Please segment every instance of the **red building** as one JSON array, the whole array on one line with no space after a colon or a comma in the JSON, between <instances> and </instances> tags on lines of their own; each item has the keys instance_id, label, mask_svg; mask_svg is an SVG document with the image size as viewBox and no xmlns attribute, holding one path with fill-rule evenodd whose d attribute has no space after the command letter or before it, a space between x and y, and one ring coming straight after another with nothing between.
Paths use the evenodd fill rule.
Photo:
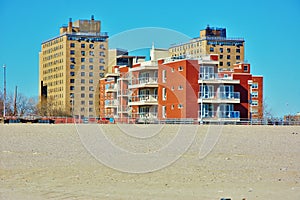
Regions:
<instances>
[{"instance_id":1,"label":"red building","mask_svg":"<svg viewBox=\"0 0 300 200\"><path fill-rule=\"evenodd\" d=\"M171 58L166 58L156 61L152 60L128 66L118 68L118 75L108 74L101 84L100 89L106 88L100 94L105 94L105 98L100 98L100 110L105 109L104 116L117 118L120 122L145 122L154 123L158 120L163 121L171 120L181 121L192 120L200 123L217 122L221 121L226 122L253 121L258 120L263 118L263 76L253 76L250 72L250 64L244 63L240 63L235 65L233 70L218 72L218 55L210 55L208 56L203 56L199 59Z\"/></svg>"}]
</instances>

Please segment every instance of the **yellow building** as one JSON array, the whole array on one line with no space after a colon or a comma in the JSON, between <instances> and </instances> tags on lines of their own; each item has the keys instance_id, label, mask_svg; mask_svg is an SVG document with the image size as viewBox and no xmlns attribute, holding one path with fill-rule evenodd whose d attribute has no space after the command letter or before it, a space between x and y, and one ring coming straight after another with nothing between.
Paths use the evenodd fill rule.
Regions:
<instances>
[{"instance_id":1,"label":"yellow building","mask_svg":"<svg viewBox=\"0 0 300 200\"><path fill-rule=\"evenodd\" d=\"M91 20L80 20L73 22L70 18L68 25L60 27L60 35L45 41L41 44L41 50L39 54L39 83L40 87L39 94L41 107L45 107L49 112L43 112L47 115L56 115L61 114L73 115L76 117L95 117L99 116L99 80L105 75L107 68L108 46L108 38L107 33L101 33L101 22L92 16Z\"/></svg>"},{"instance_id":2,"label":"yellow building","mask_svg":"<svg viewBox=\"0 0 300 200\"><path fill-rule=\"evenodd\" d=\"M186 43L174 45L169 48L169 53L171 57L180 57L195 58L199 58L203 55L214 54L219 54L219 64L218 71L233 71L234 64L244 62L244 42L245 42L243 38L228 38L226 35L226 28L212 28L207 25L207 28L200 31L200 37L195 38Z\"/></svg>"}]
</instances>

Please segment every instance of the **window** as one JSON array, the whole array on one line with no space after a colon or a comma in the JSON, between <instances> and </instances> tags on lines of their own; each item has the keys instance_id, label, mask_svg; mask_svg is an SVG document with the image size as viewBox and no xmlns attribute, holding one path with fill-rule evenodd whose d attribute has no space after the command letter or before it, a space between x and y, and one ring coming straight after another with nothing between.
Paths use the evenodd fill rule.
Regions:
<instances>
[{"instance_id":1,"label":"window","mask_svg":"<svg viewBox=\"0 0 300 200\"><path fill-rule=\"evenodd\" d=\"M75 86L70 86L70 90L72 91L75 90Z\"/></svg>"},{"instance_id":2,"label":"window","mask_svg":"<svg viewBox=\"0 0 300 200\"><path fill-rule=\"evenodd\" d=\"M221 58L219 59L223 59L223 55L218 56Z\"/></svg>"},{"instance_id":3,"label":"window","mask_svg":"<svg viewBox=\"0 0 300 200\"><path fill-rule=\"evenodd\" d=\"M84 70L85 69L85 65L81 65L81 70Z\"/></svg>"},{"instance_id":4,"label":"window","mask_svg":"<svg viewBox=\"0 0 300 200\"><path fill-rule=\"evenodd\" d=\"M75 55L75 50L70 50L70 55Z\"/></svg>"},{"instance_id":5,"label":"window","mask_svg":"<svg viewBox=\"0 0 300 200\"><path fill-rule=\"evenodd\" d=\"M84 98L85 96L85 94L83 93L81 93L81 98Z\"/></svg>"},{"instance_id":6,"label":"window","mask_svg":"<svg viewBox=\"0 0 300 200\"><path fill-rule=\"evenodd\" d=\"M162 106L162 118L166 118L166 106Z\"/></svg>"},{"instance_id":7,"label":"window","mask_svg":"<svg viewBox=\"0 0 300 200\"><path fill-rule=\"evenodd\" d=\"M94 44L89 44L89 48L94 49Z\"/></svg>"},{"instance_id":8,"label":"window","mask_svg":"<svg viewBox=\"0 0 300 200\"><path fill-rule=\"evenodd\" d=\"M94 90L93 86L90 86L89 89L89 91L94 91Z\"/></svg>"},{"instance_id":9,"label":"window","mask_svg":"<svg viewBox=\"0 0 300 200\"><path fill-rule=\"evenodd\" d=\"M81 55L84 56L85 56L85 51L81 51Z\"/></svg>"},{"instance_id":10,"label":"window","mask_svg":"<svg viewBox=\"0 0 300 200\"><path fill-rule=\"evenodd\" d=\"M219 52L220 50L220 53L223 53L223 48L220 48Z\"/></svg>"},{"instance_id":11,"label":"window","mask_svg":"<svg viewBox=\"0 0 300 200\"><path fill-rule=\"evenodd\" d=\"M174 72L174 68L171 68L171 72Z\"/></svg>"},{"instance_id":12,"label":"window","mask_svg":"<svg viewBox=\"0 0 300 200\"><path fill-rule=\"evenodd\" d=\"M81 48L85 48L85 44L81 44Z\"/></svg>"},{"instance_id":13,"label":"window","mask_svg":"<svg viewBox=\"0 0 300 200\"><path fill-rule=\"evenodd\" d=\"M81 58L81 62L85 62L85 58Z\"/></svg>"},{"instance_id":14,"label":"window","mask_svg":"<svg viewBox=\"0 0 300 200\"><path fill-rule=\"evenodd\" d=\"M166 83L166 70L162 70L162 82L165 83Z\"/></svg>"},{"instance_id":15,"label":"window","mask_svg":"<svg viewBox=\"0 0 300 200\"><path fill-rule=\"evenodd\" d=\"M84 84L85 83L85 79L81 79L81 83Z\"/></svg>"},{"instance_id":16,"label":"window","mask_svg":"<svg viewBox=\"0 0 300 200\"><path fill-rule=\"evenodd\" d=\"M165 101L167 97L166 90L166 88L162 88L162 99Z\"/></svg>"},{"instance_id":17,"label":"window","mask_svg":"<svg viewBox=\"0 0 300 200\"><path fill-rule=\"evenodd\" d=\"M93 108L89 108L89 112L93 112Z\"/></svg>"},{"instance_id":18,"label":"window","mask_svg":"<svg viewBox=\"0 0 300 200\"><path fill-rule=\"evenodd\" d=\"M93 105L93 101L89 101L89 105Z\"/></svg>"},{"instance_id":19,"label":"window","mask_svg":"<svg viewBox=\"0 0 300 200\"><path fill-rule=\"evenodd\" d=\"M92 63L93 63L93 58L89 58L89 62Z\"/></svg>"},{"instance_id":20,"label":"window","mask_svg":"<svg viewBox=\"0 0 300 200\"><path fill-rule=\"evenodd\" d=\"M231 49L229 48L227 48L227 53L230 53L231 51Z\"/></svg>"},{"instance_id":21,"label":"window","mask_svg":"<svg viewBox=\"0 0 300 200\"><path fill-rule=\"evenodd\" d=\"M93 70L93 65L90 65L89 68L89 70Z\"/></svg>"},{"instance_id":22,"label":"window","mask_svg":"<svg viewBox=\"0 0 300 200\"><path fill-rule=\"evenodd\" d=\"M173 91L175 90L173 85L171 88L172 92Z\"/></svg>"},{"instance_id":23,"label":"window","mask_svg":"<svg viewBox=\"0 0 300 200\"><path fill-rule=\"evenodd\" d=\"M229 62L227 62L227 66L231 66L231 63Z\"/></svg>"},{"instance_id":24,"label":"window","mask_svg":"<svg viewBox=\"0 0 300 200\"><path fill-rule=\"evenodd\" d=\"M70 72L70 76L75 76L75 72Z\"/></svg>"},{"instance_id":25,"label":"window","mask_svg":"<svg viewBox=\"0 0 300 200\"><path fill-rule=\"evenodd\" d=\"M99 52L100 57L101 56L105 56L104 52L100 51L102 52Z\"/></svg>"},{"instance_id":26,"label":"window","mask_svg":"<svg viewBox=\"0 0 300 200\"><path fill-rule=\"evenodd\" d=\"M245 65L242 67L244 68L244 72L247 72L248 71L248 67L249 66Z\"/></svg>"},{"instance_id":27,"label":"window","mask_svg":"<svg viewBox=\"0 0 300 200\"><path fill-rule=\"evenodd\" d=\"M240 49L236 49L236 53L240 53Z\"/></svg>"},{"instance_id":28,"label":"window","mask_svg":"<svg viewBox=\"0 0 300 200\"><path fill-rule=\"evenodd\" d=\"M105 70L104 66L99 66L99 70L103 70L101 71Z\"/></svg>"},{"instance_id":29,"label":"window","mask_svg":"<svg viewBox=\"0 0 300 200\"><path fill-rule=\"evenodd\" d=\"M258 89L258 83L253 83L252 85L252 89Z\"/></svg>"},{"instance_id":30,"label":"window","mask_svg":"<svg viewBox=\"0 0 300 200\"><path fill-rule=\"evenodd\" d=\"M73 48L75 47L75 43L70 43L70 47Z\"/></svg>"},{"instance_id":31,"label":"window","mask_svg":"<svg viewBox=\"0 0 300 200\"><path fill-rule=\"evenodd\" d=\"M85 76L85 72L81 72L81 76Z\"/></svg>"},{"instance_id":32,"label":"window","mask_svg":"<svg viewBox=\"0 0 300 200\"><path fill-rule=\"evenodd\" d=\"M99 61L99 63L103 63L104 64L105 63L103 58L100 58Z\"/></svg>"},{"instance_id":33,"label":"window","mask_svg":"<svg viewBox=\"0 0 300 200\"><path fill-rule=\"evenodd\" d=\"M75 66L74 65L70 65L70 69L75 69Z\"/></svg>"},{"instance_id":34,"label":"window","mask_svg":"<svg viewBox=\"0 0 300 200\"><path fill-rule=\"evenodd\" d=\"M83 86L81 86L81 91L84 91L85 89L85 87Z\"/></svg>"},{"instance_id":35,"label":"window","mask_svg":"<svg viewBox=\"0 0 300 200\"><path fill-rule=\"evenodd\" d=\"M85 105L85 101L81 101L81 105Z\"/></svg>"},{"instance_id":36,"label":"window","mask_svg":"<svg viewBox=\"0 0 300 200\"><path fill-rule=\"evenodd\" d=\"M171 105L171 110L174 110L174 104Z\"/></svg>"},{"instance_id":37,"label":"window","mask_svg":"<svg viewBox=\"0 0 300 200\"><path fill-rule=\"evenodd\" d=\"M104 73L99 73L100 78L103 78L104 77Z\"/></svg>"},{"instance_id":38,"label":"window","mask_svg":"<svg viewBox=\"0 0 300 200\"><path fill-rule=\"evenodd\" d=\"M90 79L89 82L91 84L93 84L93 79Z\"/></svg>"},{"instance_id":39,"label":"window","mask_svg":"<svg viewBox=\"0 0 300 200\"><path fill-rule=\"evenodd\" d=\"M89 77L93 77L93 72L89 72Z\"/></svg>"},{"instance_id":40,"label":"window","mask_svg":"<svg viewBox=\"0 0 300 200\"><path fill-rule=\"evenodd\" d=\"M223 62L220 62L220 66L223 66Z\"/></svg>"},{"instance_id":41,"label":"window","mask_svg":"<svg viewBox=\"0 0 300 200\"><path fill-rule=\"evenodd\" d=\"M183 71L183 66L179 66L178 69L178 71Z\"/></svg>"},{"instance_id":42,"label":"window","mask_svg":"<svg viewBox=\"0 0 300 200\"><path fill-rule=\"evenodd\" d=\"M214 52L214 48L212 47L210 47L210 52Z\"/></svg>"},{"instance_id":43,"label":"window","mask_svg":"<svg viewBox=\"0 0 300 200\"><path fill-rule=\"evenodd\" d=\"M256 100L252 100L252 104L250 105L254 106L258 106L258 101Z\"/></svg>"},{"instance_id":44,"label":"window","mask_svg":"<svg viewBox=\"0 0 300 200\"><path fill-rule=\"evenodd\" d=\"M240 55L236 56L236 60L240 60L240 56L238 56Z\"/></svg>"},{"instance_id":45,"label":"window","mask_svg":"<svg viewBox=\"0 0 300 200\"><path fill-rule=\"evenodd\" d=\"M75 79L70 79L70 83L75 83Z\"/></svg>"},{"instance_id":46,"label":"window","mask_svg":"<svg viewBox=\"0 0 300 200\"><path fill-rule=\"evenodd\" d=\"M101 44L100 47L100 49L105 49L103 44Z\"/></svg>"},{"instance_id":47,"label":"window","mask_svg":"<svg viewBox=\"0 0 300 200\"><path fill-rule=\"evenodd\" d=\"M227 55L227 59L230 59L230 55Z\"/></svg>"},{"instance_id":48,"label":"window","mask_svg":"<svg viewBox=\"0 0 300 200\"><path fill-rule=\"evenodd\" d=\"M85 107L81 107L81 112L84 112L85 109L83 108Z\"/></svg>"},{"instance_id":49,"label":"window","mask_svg":"<svg viewBox=\"0 0 300 200\"><path fill-rule=\"evenodd\" d=\"M182 104L178 104L178 108L180 109L184 107L183 106Z\"/></svg>"},{"instance_id":50,"label":"window","mask_svg":"<svg viewBox=\"0 0 300 200\"><path fill-rule=\"evenodd\" d=\"M258 92L252 92L251 96L252 94L252 98L258 98Z\"/></svg>"},{"instance_id":51,"label":"window","mask_svg":"<svg viewBox=\"0 0 300 200\"><path fill-rule=\"evenodd\" d=\"M93 51L89 51L89 55L92 56L94 56L94 52Z\"/></svg>"},{"instance_id":52,"label":"window","mask_svg":"<svg viewBox=\"0 0 300 200\"><path fill-rule=\"evenodd\" d=\"M70 58L70 61L73 63L75 63L75 58Z\"/></svg>"},{"instance_id":53,"label":"window","mask_svg":"<svg viewBox=\"0 0 300 200\"><path fill-rule=\"evenodd\" d=\"M89 95L89 98L93 98L93 94L91 92Z\"/></svg>"},{"instance_id":54,"label":"window","mask_svg":"<svg viewBox=\"0 0 300 200\"><path fill-rule=\"evenodd\" d=\"M179 85L178 88L178 90L183 90L183 86L181 85Z\"/></svg>"}]
</instances>

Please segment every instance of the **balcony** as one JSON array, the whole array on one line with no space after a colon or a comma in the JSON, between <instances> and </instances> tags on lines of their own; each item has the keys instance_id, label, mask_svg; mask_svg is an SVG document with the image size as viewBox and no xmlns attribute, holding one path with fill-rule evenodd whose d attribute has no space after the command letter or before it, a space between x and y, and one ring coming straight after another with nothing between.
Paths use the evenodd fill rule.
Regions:
<instances>
[{"instance_id":1,"label":"balcony","mask_svg":"<svg viewBox=\"0 0 300 200\"><path fill-rule=\"evenodd\" d=\"M202 114L202 118L201 117L201 111L199 111L199 117L198 121L201 121L201 119L204 121L212 122L215 121L240 121L240 112L238 111L209 111L205 112L205 110Z\"/></svg>"},{"instance_id":2,"label":"balcony","mask_svg":"<svg viewBox=\"0 0 300 200\"><path fill-rule=\"evenodd\" d=\"M105 100L105 108L117 108L118 104L118 101L116 100Z\"/></svg>"},{"instance_id":3,"label":"balcony","mask_svg":"<svg viewBox=\"0 0 300 200\"><path fill-rule=\"evenodd\" d=\"M105 91L106 93L113 92L117 92L118 85L116 84L106 84L105 87Z\"/></svg>"},{"instance_id":4,"label":"balcony","mask_svg":"<svg viewBox=\"0 0 300 200\"><path fill-rule=\"evenodd\" d=\"M128 103L130 106L135 105L158 105L158 102L157 95L140 95L136 96L133 96L129 99L129 103Z\"/></svg>"},{"instance_id":5,"label":"balcony","mask_svg":"<svg viewBox=\"0 0 300 200\"><path fill-rule=\"evenodd\" d=\"M206 93L199 92L198 95L198 103L235 103L240 103L240 93L238 92L204 92Z\"/></svg>"},{"instance_id":6,"label":"balcony","mask_svg":"<svg viewBox=\"0 0 300 200\"><path fill-rule=\"evenodd\" d=\"M124 106L120 106L119 104L118 109L118 111L116 112L121 113L130 113L132 110L132 108L128 106L122 105Z\"/></svg>"},{"instance_id":7,"label":"balcony","mask_svg":"<svg viewBox=\"0 0 300 200\"><path fill-rule=\"evenodd\" d=\"M158 87L158 77L145 77L141 78L135 78L131 80L129 85L128 88L131 89L135 88L152 87Z\"/></svg>"},{"instance_id":8,"label":"balcony","mask_svg":"<svg viewBox=\"0 0 300 200\"><path fill-rule=\"evenodd\" d=\"M136 123L156 123L157 121L157 112L142 112L138 113L133 114L133 116L131 117L136 118Z\"/></svg>"},{"instance_id":9,"label":"balcony","mask_svg":"<svg viewBox=\"0 0 300 200\"><path fill-rule=\"evenodd\" d=\"M227 76L221 75L217 73L199 73L199 77L198 82L199 84L204 83L211 83L226 84L224 83L231 84L239 84L240 82L240 80L233 80L232 76Z\"/></svg>"}]
</instances>

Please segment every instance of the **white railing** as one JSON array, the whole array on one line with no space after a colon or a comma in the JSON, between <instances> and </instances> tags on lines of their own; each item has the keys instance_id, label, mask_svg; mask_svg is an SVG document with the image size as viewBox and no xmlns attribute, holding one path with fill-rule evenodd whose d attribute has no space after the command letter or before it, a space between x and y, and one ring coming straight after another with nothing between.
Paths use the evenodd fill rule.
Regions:
<instances>
[{"instance_id":1,"label":"white railing","mask_svg":"<svg viewBox=\"0 0 300 200\"><path fill-rule=\"evenodd\" d=\"M144 77L142 78L135 78L131 80L130 85L134 85L147 84L157 84L158 78L159 77Z\"/></svg>"},{"instance_id":2,"label":"white railing","mask_svg":"<svg viewBox=\"0 0 300 200\"><path fill-rule=\"evenodd\" d=\"M138 96L133 96L130 98L130 102L157 102L158 99L156 98L159 96L155 95L136 95Z\"/></svg>"},{"instance_id":3,"label":"white railing","mask_svg":"<svg viewBox=\"0 0 300 200\"><path fill-rule=\"evenodd\" d=\"M114 107L118 106L118 101L116 100L105 100L105 107Z\"/></svg>"},{"instance_id":4,"label":"white railing","mask_svg":"<svg viewBox=\"0 0 300 200\"><path fill-rule=\"evenodd\" d=\"M198 94L198 98L201 99L234 99L239 100L240 98L240 93L238 92L199 92Z\"/></svg>"},{"instance_id":5,"label":"white railing","mask_svg":"<svg viewBox=\"0 0 300 200\"><path fill-rule=\"evenodd\" d=\"M105 87L106 92L108 90L117 90L118 86L117 84L106 84Z\"/></svg>"},{"instance_id":6,"label":"white railing","mask_svg":"<svg viewBox=\"0 0 300 200\"><path fill-rule=\"evenodd\" d=\"M208 118L225 119L239 119L240 117L240 112L238 111L209 111L207 112L203 111L202 114L202 118ZM199 118L201 118L201 111L199 111Z\"/></svg>"},{"instance_id":7,"label":"white railing","mask_svg":"<svg viewBox=\"0 0 300 200\"><path fill-rule=\"evenodd\" d=\"M199 73L199 80L233 80L232 76L227 76L221 75L217 73Z\"/></svg>"}]
</instances>

